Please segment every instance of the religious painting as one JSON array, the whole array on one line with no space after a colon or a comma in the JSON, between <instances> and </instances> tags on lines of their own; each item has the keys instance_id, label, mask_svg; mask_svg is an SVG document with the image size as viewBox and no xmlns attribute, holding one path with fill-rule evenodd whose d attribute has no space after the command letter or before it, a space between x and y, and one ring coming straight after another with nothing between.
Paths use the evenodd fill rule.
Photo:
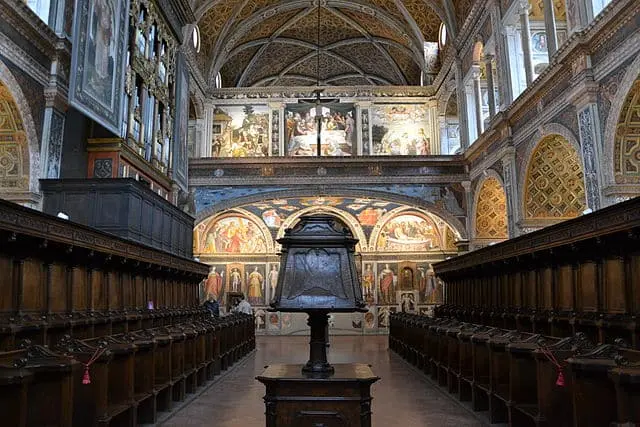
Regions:
<instances>
[{"instance_id":1,"label":"religious painting","mask_svg":"<svg viewBox=\"0 0 640 427\"><path fill-rule=\"evenodd\" d=\"M265 264L245 264L245 280L247 292L246 298L251 305L265 305L265 294L266 290L265 285Z\"/></svg>"},{"instance_id":2,"label":"religious painting","mask_svg":"<svg viewBox=\"0 0 640 427\"><path fill-rule=\"evenodd\" d=\"M419 307L419 314L425 316L430 317L434 317L434 306L432 305L430 306L423 306Z\"/></svg>"},{"instance_id":3,"label":"religious painting","mask_svg":"<svg viewBox=\"0 0 640 427\"><path fill-rule=\"evenodd\" d=\"M272 228L279 229L282 224L283 220L279 212L275 209L267 209L262 212L262 217L267 227Z\"/></svg>"},{"instance_id":4,"label":"religious painting","mask_svg":"<svg viewBox=\"0 0 640 427\"><path fill-rule=\"evenodd\" d=\"M188 156L187 152L188 142L189 104L189 73L186 62L182 53L178 53L176 60L176 116L173 137L174 137L172 154L173 158L173 168L174 172L173 176L176 182L183 191L188 191ZM166 150L170 149L167 146Z\"/></svg>"},{"instance_id":5,"label":"religious painting","mask_svg":"<svg viewBox=\"0 0 640 427\"><path fill-rule=\"evenodd\" d=\"M212 157L232 157L236 158L249 157L264 157L269 155L269 111L267 105L240 105L236 106L227 106L216 108L214 112L213 125L219 132L213 135L212 148Z\"/></svg>"},{"instance_id":6,"label":"religious painting","mask_svg":"<svg viewBox=\"0 0 640 427\"><path fill-rule=\"evenodd\" d=\"M362 329L363 325L363 317L362 313L353 313L351 316L351 324L352 328L357 329Z\"/></svg>"},{"instance_id":7,"label":"religious painting","mask_svg":"<svg viewBox=\"0 0 640 427\"><path fill-rule=\"evenodd\" d=\"M391 314L397 312L397 307L383 306L378 308L378 328L388 328Z\"/></svg>"},{"instance_id":8,"label":"religious painting","mask_svg":"<svg viewBox=\"0 0 640 427\"><path fill-rule=\"evenodd\" d=\"M268 329L274 330L278 330L281 328L280 319L280 314L276 312L272 312L267 314L268 323Z\"/></svg>"},{"instance_id":9,"label":"religious painting","mask_svg":"<svg viewBox=\"0 0 640 427\"><path fill-rule=\"evenodd\" d=\"M69 103L115 135L120 135L123 121L125 70L127 56L129 4L129 0L77 0L75 8L71 72L69 90Z\"/></svg>"},{"instance_id":10,"label":"religious painting","mask_svg":"<svg viewBox=\"0 0 640 427\"><path fill-rule=\"evenodd\" d=\"M269 298L272 299L274 298L278 280L279 275L280 263L270 263L268 267L269 271L266 278L266 283L269 290Z\"/></svg>"},{"instance_id":11,"label":"religious painting","mask_svg":"<svg viewBox=\"0 0 640 427\"><path fill-rule=\"evenodd\" d=\"M435 277L434 272L430 263L419 263L417 267L417 288L419 295L419 303L425 303L429 300L431 295L435 292L436 286L436 281Z\"/></svg>"},{"instance_id":12,"label":"religious painting","mask_svg":"<svg viewBox=\"0 0 640 427\"><path fill-rule=\"evenodd\" d=\"M198 252L202 254L234 254L265 253L267 249L266 239L260 228L251 220L242 216L230 215L217 220L212 226L197 227L196 232L200 246Z\"/></svg>"},{"instance_id":13,"label":"religious painting","mask_svg":"<svg viewBox=\"0 0 640 427\"><path fill-rule=\"evenodd\" d=\"M318 148L318 123L320 123L320 155L325 156L349 156L354 153L356 144L356 135L355 108L353 104L330 103L321 107L321 111L317 111L316 106L309 104L288 104L285 109L285 147L289 156L316 156Z\"/></svg>"},{"instance_id":14,"label":"religious painting","mask_svg":"<svg viewBox=\"0 0 640 427\"><path fill-rule=\"evenodd\" d=\"M224 297L224 293L225 287L224 287L226 276L226 266L223 264L215 264L210 266L210 270L208 275L205 281L205 285L204 289L205 297L212 296L218 301L222 301Z\"/></svg>"},{"instance_id":15,"label":"religious painting","mask_svg":"<svg viewBox=\"0 0 640 427\"><path fill-rule=\"evenodd\" d=\"M542 53L546 54L548 49L547 44L547 38L545 32L534 32L531 38L531 41L533 53Z\"/></svg>"},{"instance_id":16,"label":"religious painting","mask_svg":"<svg viewBox=\"0 0 640 427\"><path fill-rule=\"evenodd\" d=\"M402 213L388 221L381 229L377 238L376 246L378 251L391 252L421 252L439 248L440 246L440 238L436 226L433 221L425 216L415 213Z\"/></svg>"},{"instance_id":17,"label":"religious painting","mask_svg":"<svg viewBox=\"0 0 640 427\"><path fill-rule=\"evenodd\" d=\"M254 309L254 313L255 327L256 330L264 330L266 327L266 313L264 309Z\"/></svg>"},{"instance_id":18,"label":"religious painting","mask_svg":"<svg viewBox=\"0 0 640 427\"><path fill-rule=\"evenodd\" d=\"M376 105L372 110L373 117L372 124L373 155L428 155L432 153L431 140L431 133L432 125L429 114L429 108L420 104L396 104L392 105Z\"/></svg>"},{"instance_id":19,"label":"religious painting","mask_svg":"<svg viewBox=\"0 0 640 427\"><path fill-rule=\"evenodd\" d=\"M406 313L415 313L417 309L418 298L417 295L417 291L397 291L397 298L399 302L399 307L401 312Z\"/></svg>"},{"instance_id":20,"label":"religious painting","mask_svg":"<svg viewBox=\"0 0 640 427\"><path fill-rule=\"evenodd\" d=\"M398 289L400 290L411 291L415 289L416 285L416 263L410 262L405 261L405 262L400 263L398 267L399 271L398 276Z\"/></svg>"},{"instance_id":21,"label":"religious painting","mask_svg":"<svg viewBox=\"0 0 640 427\"><path fill-rule=\"evenodd\" d=\"M246 287L244 280L244 265L239 263L227 264L226 269L227 277L226 288L227 292L244 293Z\"/></svg>"},{"instance_id":22,"label":"religious painting","mask_svg":"<svg viewBox=\"0 0 640 427\"><path fill-rule=\"evenodd\" d=\"M378 304L395 304L396 302L397 274L397 263L378 263Z\"/></svg>"},{"instance_id":23,"label":"religious painting","mask_svg":"<svg viewBox=\"0 0 640 427\"><path fill-rule=\"evenodd\" d=\"M367 329L374 329L376 326L376 321L377 317L376 312L376 308L372 306L367 307L368 311L364 314L364 328Z\"/></svg>"},{"instance_id":24,"label":"religious painting","mask_svg":"<svg viewBox=\"0 0 640 427\"><path fill-rule=\"evenodd\" d=\"M432 288L431 292L427 295L425 299L425 303L430 304L443 304L443 282L439 279L434 276L431 277L432 282L430 284Z\"/></svg>"},{"instance_id":25,"label":"religious painting","mask_svg":"<svg viewBox=\"0 0 640 427\"><path fill-rule=\"evenodd\" d=\"M284 313L281 317L281 328L283 329L287 329L291 328L292 324L292 317L291 313Z\"/></svg>"},{"instance_id":26,"label":"religious painting","mask_svg":"<svg viewBox=\"0 0 640 427\"><path fill-rule=\"evenodd\" d=\"M375 275L375 271L373 267L373 263L368 262L363 264L362 278L361 283L362 281L363 296L364 300L369 304L373 304L375 301L375 282L376 284Z\"/></svg>"},{"instance_id":27,"label":"religious painting","mask_svg":"<svg viewBox=\"0 0 640 427\"><path fill-rule=\"evenodd\" d=\"M356 215L362 226L370 226L372 227L376 225L379 219L387 213L387 211L385 208L377 207L368 207Z\"/></svg>"}]
</instances>

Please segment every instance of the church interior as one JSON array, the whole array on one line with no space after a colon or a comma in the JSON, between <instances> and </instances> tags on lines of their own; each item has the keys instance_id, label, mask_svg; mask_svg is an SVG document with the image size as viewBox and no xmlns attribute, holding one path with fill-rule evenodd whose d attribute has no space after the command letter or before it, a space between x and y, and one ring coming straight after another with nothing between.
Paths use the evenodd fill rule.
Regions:
<instances>
[{"instance_id":1,"label":"church interior","mask_svg":"<svg viewBox=\"0 0 640 427\"><path fill-rule=\"evenodd\" d=\"M640 425L640 125L640 1L629 0L0 0L0 412L7 427L241 426L246 427L438 426L591 427Z\"/></svg>"}]
</instances>

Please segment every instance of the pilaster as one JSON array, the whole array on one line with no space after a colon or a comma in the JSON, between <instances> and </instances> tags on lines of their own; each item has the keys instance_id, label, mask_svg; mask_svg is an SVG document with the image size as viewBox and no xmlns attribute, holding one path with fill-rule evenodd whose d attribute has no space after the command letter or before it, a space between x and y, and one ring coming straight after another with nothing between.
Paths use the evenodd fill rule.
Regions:
<instances>
[{"instance_id":1,"label":"pilaster","mask_svg":"<svg viewBox=\"0 0 640 427\"><path fill-rule=\"evenodd\" d=\"M519 216L519 211L518 194L515 170L516 163L515 152L515 148L511 147L510 148L501 159L503 170L503 180L507 203L508 229L510 238L517 237L520 233L517 224Z\"/></svg>"}]
</instances>

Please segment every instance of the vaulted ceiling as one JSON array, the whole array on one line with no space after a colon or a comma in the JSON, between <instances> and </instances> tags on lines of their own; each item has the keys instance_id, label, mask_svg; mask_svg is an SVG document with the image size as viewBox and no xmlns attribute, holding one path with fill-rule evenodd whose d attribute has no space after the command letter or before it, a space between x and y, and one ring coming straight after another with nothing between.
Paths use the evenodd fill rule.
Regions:
<instances>
[{"instance_id":1,"label":"vaulted ceiling","mask_svg":"<svg viewBox=\"0 0 640 427\"><path fill-rule=\"evenodd\" d=\"M467 14L474 0L198 0L193 0L193 6L200 29L202 44L199 60L205 75L211 85L219 72L225 87L278 86L300 86L317 85L318 75L321 85L419 85L424 64L424 41L438 41L440 23L446 22L450 35L455 29L456 13Z\"/></svg>"}]
</instances>

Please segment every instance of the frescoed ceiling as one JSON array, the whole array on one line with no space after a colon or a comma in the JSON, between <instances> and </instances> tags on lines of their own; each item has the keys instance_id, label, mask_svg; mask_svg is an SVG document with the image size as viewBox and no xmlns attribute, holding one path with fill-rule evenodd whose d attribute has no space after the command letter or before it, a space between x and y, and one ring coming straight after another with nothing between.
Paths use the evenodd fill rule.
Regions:
<instances>
[{"instance_id":1,"label":"frescoed ceiling","mask_svg":"<svg viewBox=\"0 0 640 427\"><path fill-rule=\"evenodd\" d=\"M421 85L421 71L425 68L424 42L437 42L440 25L465 12L473 1L431 0L350 0L193 0L192 4L200 29L202 44L200 56L206 56L202 62L206 68L203 72L211 85L220 72L224 87L281 86L287 85L314 86L320 81L320 85ZM450 35L455 35L456 24L446 26ZM458 5L454 8L453 3L466 3L462 8Z\"/></svg>"}]
</instances>

